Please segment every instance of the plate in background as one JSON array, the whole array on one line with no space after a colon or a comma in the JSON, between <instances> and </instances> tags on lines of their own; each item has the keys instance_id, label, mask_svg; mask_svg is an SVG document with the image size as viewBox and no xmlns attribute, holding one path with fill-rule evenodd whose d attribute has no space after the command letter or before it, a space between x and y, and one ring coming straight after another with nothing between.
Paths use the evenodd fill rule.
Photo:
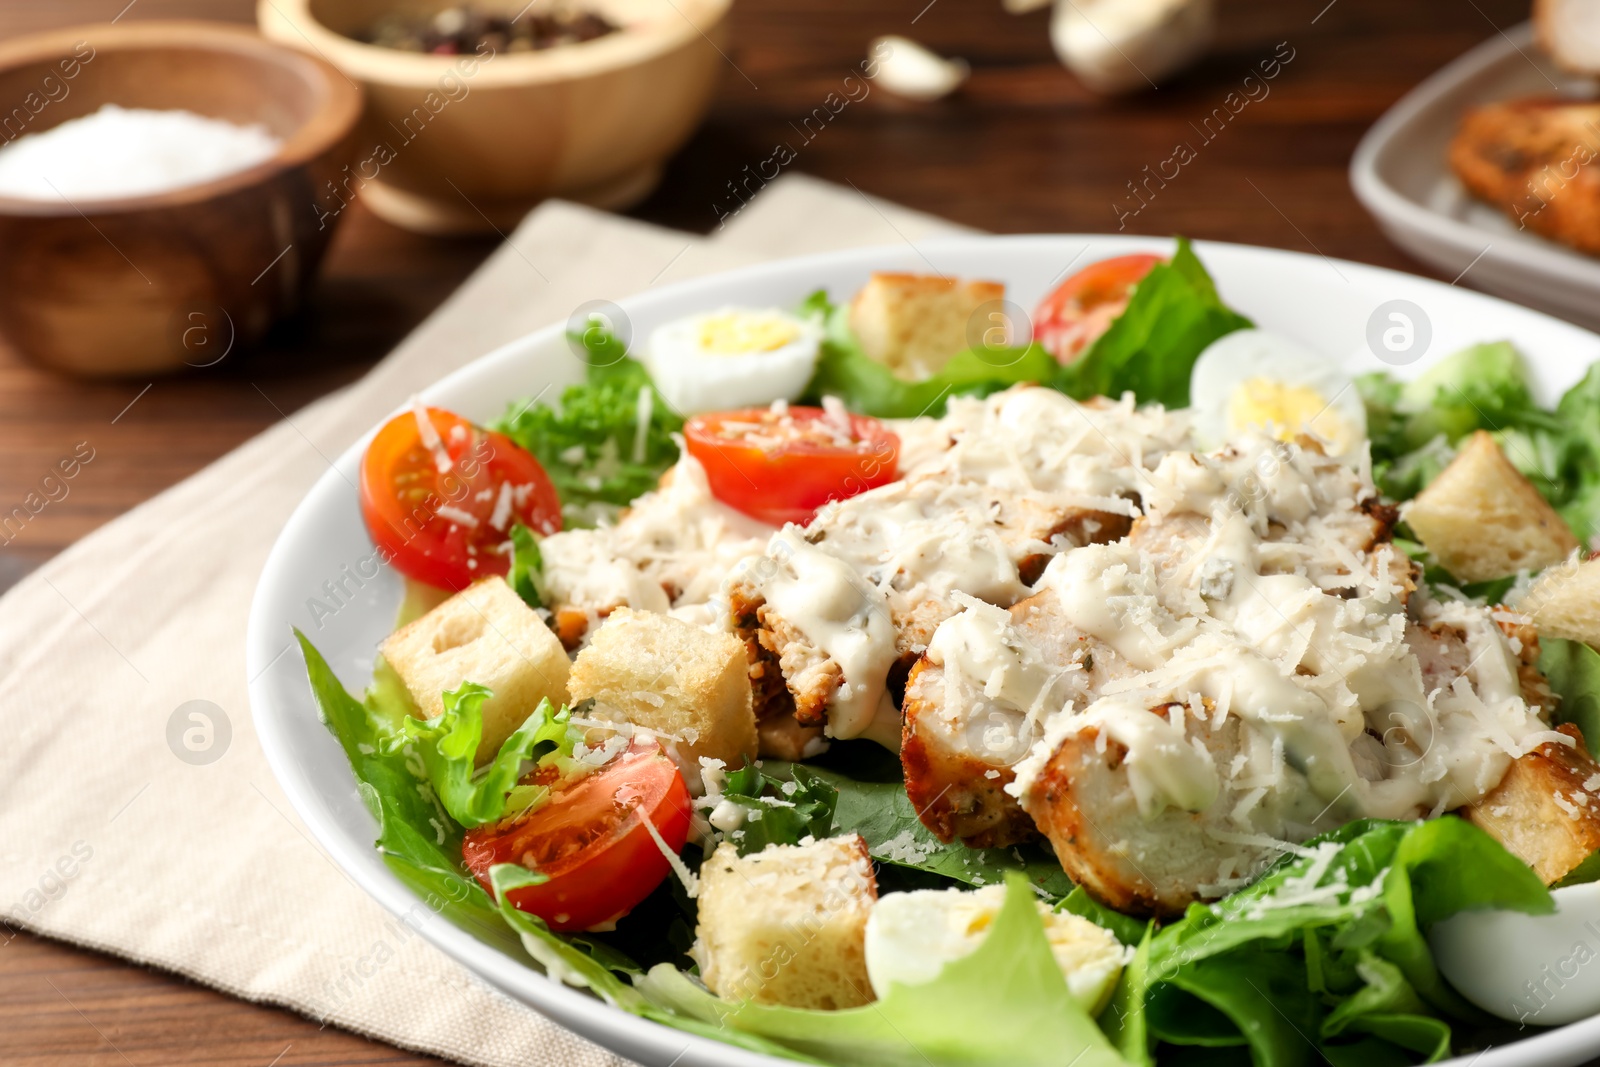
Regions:
<instances>
[{"instance_id":1,"label":"plate in background","mask_svg":"<svg viewBox=\"0 0 1600 1067\"><path fill-rule=\"evenodd\" d=\"M1446 153L1464 112L1472 106L1527 96L1556 95L1593 99L1595 82L1566 75L1534 47L1532 25L1525 23L1489 40L1450 63L1403 97L1364 136L1352 158L1350 177L1355 194L1397 245L1463 283L1558 315L1591 328L1600 328L1600 260L1517 227L1516 221L1497 209L1471 197L1450 169Z\"/></svg>"},{"instance_id":2,"label":"plate in background","mask_svg":"<svg viewBox=\"0 0 1600 1067\"><path fill-rule=\"evenodd\" d=\"M251 608L246 648L253 721L277 781L312 834L350 878L395 915L416 917L419 900L386 866L372 845L378 831L337 741L320 721L299 656L290 650L292 625L310 635L348 689L364 690L378 644L390 632L402 594L399 577L385 568L334 614L312 615L309 598L323 596L322 586L374 554L356 499L356 473L370 433L340 456L289 518L265 565ZM1335 359L1353 353L1346 368L1353 373L1386 367L1366 346L1371 329L1401 301L1431 339L1408 365L1388 368L1410 378L1440 357L1482 339L1509 339L1530 357L1535 396L1548 404L1600 359L1600 337L1545 315L1470 291L1384 269L1293 252L1199 241L1195 247L1226 301L1261 325ZM832 253L772 263L650 291L619 301L637 339L672 318L725 305L793 306L820 286L839 296L853 292L876 270L940 273L1003 280L1013 301L1030 308L1069 270L1100 258L1137 252L1171 253L1171 241L1134 236L1019 236L953 238ZM487 983L583 1036L650 1067L775 1067L788 1063L637 1018L545 977L525 956L508 954L431 915L418 924L418 932ZM422 400L482 421L494 419L513 401L580 378L581 364L557 324L501 347L422 392ZM1600 1056L1600 1017L1455 1061L1462 1067L1567 1067Z\"/></svg>"}]
</instances>

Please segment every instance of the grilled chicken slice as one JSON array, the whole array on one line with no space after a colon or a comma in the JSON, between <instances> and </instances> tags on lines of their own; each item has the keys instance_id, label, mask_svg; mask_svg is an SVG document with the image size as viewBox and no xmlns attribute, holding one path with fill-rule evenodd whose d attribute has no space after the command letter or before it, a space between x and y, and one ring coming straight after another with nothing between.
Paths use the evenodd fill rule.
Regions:
<instances>
[{"instance_id":1,"label":"grilled chicken slice","mask_svg":"<svg viewBox=\"0 0 1600 1067\"><path fill-rule=\"evenodd\" d=\"M1041 732L1038 723L1070 702L1080 707L1108 680L1126 672L1116 653L1062 621L1054 591L1044 591L1013 606L1002 623L996 608L972 607L967 610L987 617L970 620L980 630L1001 628L1000 647L1010 653L1011 664L981 658L976 666L990 676L975 677L964 668L962 657L943 654L940 638L913 668L905 693L901 757L907 792L923 823L944 841L959 839L971 848L1005 847L1038 838L1033 821L1004 789L1014 780L1014 766L1026 756ZM1035 708L1018 707L1018 690ZM1008 674L988 685L996 667ZM963 645L967 634L956 635Z\"/></svg>"},{"instance_id":2,"label":"grilled chicken slice","mask_svg":"<svg viewBox=\"0 0 1600 1067\"><path fill-rule=\"evenodd\" d=\"M1262 835L1245 832L1230 813L1236 802L1222 790L1209 801L1196 797L1198 812L1168 805L1153 815L1141 809L1140 797L1130 780L1127 746L1111 737L1105 724L1087 723L1066 734L1030 783L1024 802L1040 830L1048 837L1065 872L1108 906L1133 914L1175 916L1196 900L1216 898L1254 878L1287 848ZM1221 773L1241 750L1241 720L1230 716L1214 729L1183 706L1160 706L1148 709L1128 708L1123 714L1148 717L1166 729L1176 717L1183 725L1172 740L1186 749L1200 769L1197 778L1205 779L1204 767L1211 769L1210 785L1217 787Z\"/></svg>"},{"instance_id":3,"label":"grilled chicken slice","mask_svg":"<svg viewBox=\"0 0 1600 1067\"><path fill-rule=\"evenodd\" d=\"M840 694L864 685L875 690L908 672L941 623L959 611L961 594L1004 607L1024 599L1049 559L1072 547L1121 539L1131 526L1146 468L1174 448L1188 444L1186 419L1155 409L1137 410L1131 401L1077 403L1051 389L1020 387L987 398L953 400L944 420L950 444L896 481L826 508L803 533L806 544L843 562L880 593L892 631L893 654L873 657L885 677L851 678L816 631L774 604L765 584L787 574L776 540L768 547L766 564L731 579L732 622L758 656L776 658L803 723L831 722Z\"/></svg>"}]
</instances>

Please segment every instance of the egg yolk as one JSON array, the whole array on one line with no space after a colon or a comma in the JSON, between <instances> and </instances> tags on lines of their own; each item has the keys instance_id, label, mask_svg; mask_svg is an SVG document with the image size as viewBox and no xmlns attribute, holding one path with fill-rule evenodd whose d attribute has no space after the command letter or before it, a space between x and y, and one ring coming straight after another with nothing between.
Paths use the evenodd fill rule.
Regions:
<instances>
[{"instance_id":1,"label":"egg yolk","mask_svg":"<svg viewBox=\"0 0 1600 1067\"><path fill-rule=\"evenodd\" d=\"M1248 429L1272 429L1278 440L1290 441L1298 434L1309 431L1328 442L1336 454L1342 454L1352 443L1350 429L1321 392L1310 386L1257 377L1245 380L1233 392L1229 401L1228 418L1230 431L1235 434Z\"/></svg>"},{"instance_id":2,"label":"egg yolk","mask_svg":"<svg viewBox=\"0 0 1600 1067\"><path fill-rule=\"evenodd\" d=\"M785 317L775 314L759 315L730 313L709 316L701 321L698 341L701 352L713 355L734 355L774 351L799 339L800 331L797 325Z\"/></svg>"}]
</instances>

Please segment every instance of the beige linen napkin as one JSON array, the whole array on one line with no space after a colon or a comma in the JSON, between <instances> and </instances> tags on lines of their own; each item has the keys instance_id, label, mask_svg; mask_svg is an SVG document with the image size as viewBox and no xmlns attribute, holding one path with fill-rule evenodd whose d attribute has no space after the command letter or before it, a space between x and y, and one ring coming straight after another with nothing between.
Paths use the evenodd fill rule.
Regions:
<instances>
[{"instance_id":1,"label":"beige linen napkin","mask_svg":"<svg viewBox=\"0 0 1600 1067\"><path fill-rule=\"evenodd\" d=\"M0 779L0 943L21 927L165 968L245 998L280 1004L360 1032L470 1064L613 1065L619 1060L486 987L366 898L313 842L274 783L253 733L247 703L243 648L248 604L265 556L290 511L338 453L407 395L507 340L566 317L576 305L766 258L848 245L913 241L954 227L808 178L786 177L772 186L708 240L555 202L536 211L472 278L365 379L294 414L196 475L88 536L17 585L0 603L0 730L6 754ZM219 707L232 734L216 762L198 766L178 758L168 739L175 710L195 699ZM88 441L108 454L117 447L114 424Z\"/></svg>"}]
</instances>

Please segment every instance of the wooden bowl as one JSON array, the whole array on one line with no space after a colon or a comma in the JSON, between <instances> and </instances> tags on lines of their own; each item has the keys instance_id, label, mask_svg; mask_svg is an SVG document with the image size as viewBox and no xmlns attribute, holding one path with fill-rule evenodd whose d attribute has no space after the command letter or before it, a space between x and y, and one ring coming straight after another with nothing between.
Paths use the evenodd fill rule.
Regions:
<instances>
[{"instance_id":1,"label":"wooden bowl","mask_svg":"<svg viewBox=\"0 0 1600 1067\"><path fill-rule=\"evenodd\" d=\"M643 199L658 181L664 160L685 142L703 117L727 61L722 53L730 0L592 0L591 7L624 29L596 40L534 52L505 52L484 57L425 55L371 45L355 40L390 10L439 11L454 0L259 0L258 21L267 37L324 56L362 84L368 99L356 164L339 195L362 195L374 212L403 227L433 233L508 231L539 200L556 196L617 210ZM528 0L474 0L478 8L516 16Z\"/></svg>"},{"instance_id":2,"label":"wooden bowl","mask_svg":"<svg viewBox=\"0 0 1600 1067\"><path fill-rule=\"evenodd\" d=\"M81 26L0 43L0 142L94 112L105 103L156 109L182 109L239 123L261 123L285 142L276 157L244 170L179 190L125 198L51 202L0 197L0 335L27 358L74 374L98 376L145 374L213 364L232 348L253 342L296 305L321 259L336 219L322 207L327 190L351 157L362 102L359 88L327 63L264 40L252 31L203 22L150 22Z\"/></svg>"}]
</instances>

